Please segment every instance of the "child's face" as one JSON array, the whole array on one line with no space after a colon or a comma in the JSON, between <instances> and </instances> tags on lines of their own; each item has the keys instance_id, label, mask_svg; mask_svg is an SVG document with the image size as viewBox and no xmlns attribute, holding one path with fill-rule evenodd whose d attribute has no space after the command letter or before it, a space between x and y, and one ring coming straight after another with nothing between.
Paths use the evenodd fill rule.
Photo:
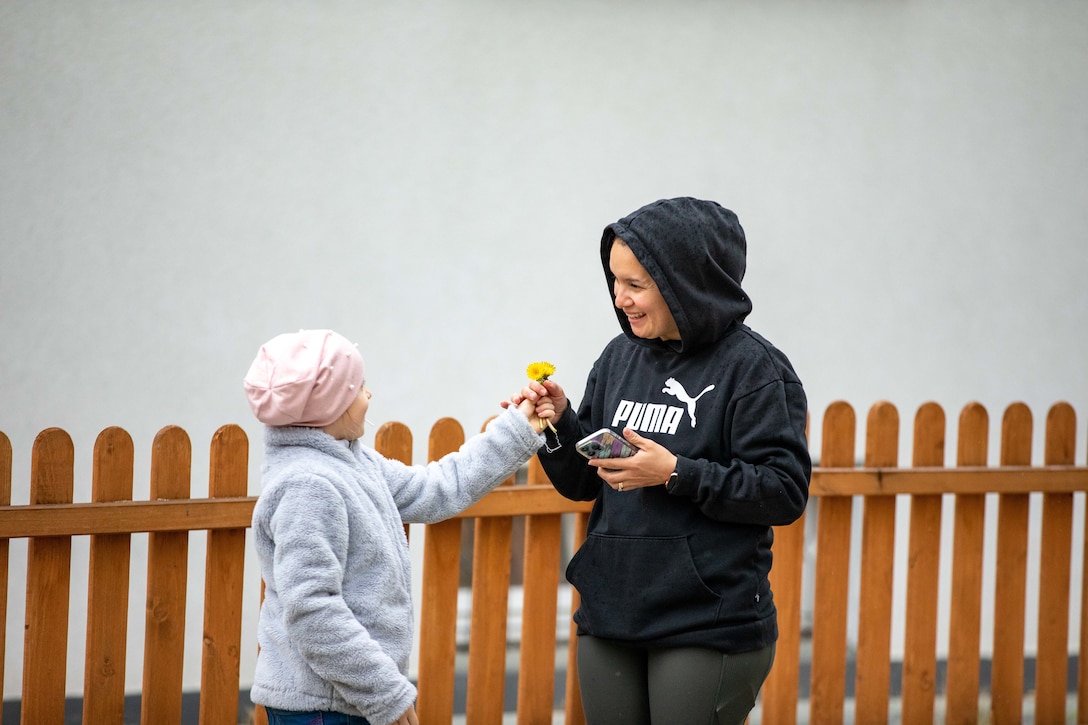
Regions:
<instances>
[{"instance_id":1,"label":"child's face","mask_svg":"<svg viewBox=\"0 0 1088 725\"><path fill-rule=\"evenodd\" d=\"M324 430L338 440L355 440L361 437L365 431L366 415L369 405L369 400L372 394L364 384L359 394L342 416Z\"/></svg>"}]
</instances>

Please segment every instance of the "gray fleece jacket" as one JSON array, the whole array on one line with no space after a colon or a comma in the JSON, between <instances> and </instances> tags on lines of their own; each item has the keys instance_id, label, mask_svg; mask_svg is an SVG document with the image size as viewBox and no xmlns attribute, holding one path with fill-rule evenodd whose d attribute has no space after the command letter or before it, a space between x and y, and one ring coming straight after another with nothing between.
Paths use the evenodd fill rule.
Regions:
<instances>
[{"instance_id":1,"label":"gray fleece jacket","mask_svg":"<svg viewBox=\"0 0 1088 725\"><path fill-rule=\"evenodd\" d=\"M403 523L434 523L460 512L511 475L535 453L544 440L516 409L508 409L489 424L485 432L469 439L461 449L427 465L405 466L356 441L348 445L315 428L265 428L266 456L262 473L262 490L255 507L252 526L257 554L266 588L258 626L259 652L251 695L253 703L294 711L324 710L364 716L374 725L390 724L414 703L417 693L407 674L413 639L410 563Z\"/></svg>"}]
</instances>

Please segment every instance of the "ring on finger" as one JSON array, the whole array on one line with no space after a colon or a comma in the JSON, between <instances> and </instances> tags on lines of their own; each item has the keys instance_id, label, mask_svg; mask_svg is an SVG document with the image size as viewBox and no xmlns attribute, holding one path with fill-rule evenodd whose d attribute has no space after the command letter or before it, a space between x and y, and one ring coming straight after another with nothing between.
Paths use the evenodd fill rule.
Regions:
<instances>
[{"instance_id":1,"label":"ring on finger","mask_svg":"<svg viewBox=\"0 0 1088 725\"><path fill-rule=\"evenodd\" d=\"M623 482L619 482L618 485L618 490L622 492L624 488L624 486Z\"/></svg>"}]
</instances>

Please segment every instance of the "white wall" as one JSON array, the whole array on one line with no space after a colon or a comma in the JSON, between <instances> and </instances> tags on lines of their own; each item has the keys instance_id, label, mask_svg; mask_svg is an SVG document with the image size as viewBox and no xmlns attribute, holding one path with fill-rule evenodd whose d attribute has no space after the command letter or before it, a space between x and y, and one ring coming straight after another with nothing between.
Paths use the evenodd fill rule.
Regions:
<instances>
[{"instance_id":1,"label":"white wall","mask_svg":"<svg viewBox=\"0 0 1088 725\"><path fill-rule=\"evenodd\" d=\"M936 399L954 419L971 399L987 404L995 421L1015 399L1031 404L1040 428L1048 405L1064 399L1088 416L1088 300L1083 285L1088 266L1088 4L1074 0L1047 2L593 2L508 3L462 0L405 5L354 2L0 2L0 425L14 449L14 503L26 503L30 448L37 431L57 425L72 433L77 452L77 500L87 500L93 437L109 424L131 431L138 451L136 497L146 496L149 445L159 427L178 423L193 436L196 496L206 490L207 446L218 425L239 422L260 442L239 382L259 344L276 333L301 327L332 327L359 341L368 364L373 420L404 420L417 434L417 456L432 422L450 414L474 430L522 380L525 363L549 358L576 400L598 349L617 331L595 252L601 227L644 203L673 194L714 198L737 211L750 237L749 289L757 306L749 322L790 354L809 392L816 436L826 404L845 398L863 414L879 398L898 404L907 431L917 405ZM6 670L21 670L22 548L15 542ZM198 683L200 589L189 595L195 632L188 683ZM82 624L73 621L70 681L82 681ZM133 637L142 637L141 566L134 567ZM251 492L258 491L256 447ZM139 663L128 674L138 689Z\"/></svg>"}]
</instances>

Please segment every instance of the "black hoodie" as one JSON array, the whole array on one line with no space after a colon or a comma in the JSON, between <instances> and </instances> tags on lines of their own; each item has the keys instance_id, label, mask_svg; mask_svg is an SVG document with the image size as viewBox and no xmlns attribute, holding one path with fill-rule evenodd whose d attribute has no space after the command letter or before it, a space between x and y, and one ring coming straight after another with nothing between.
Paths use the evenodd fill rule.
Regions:
<instances>
[{"instance_id":1,"label":"black hoodie","mask_svg":"<svg viewBox=\"0 0 1088 725\"><path fill-rule=\"evenodd\" d=\"M624 312L616 310L623 333L609 343L592 368L578 414L568 410L557 424L562 447L551 453L540 451L541 463L557 490L572 500L594 500L586 540L571 561L566 574L581 596L581 604L574 617L581 633L655 646L698 646L738 653L767 647L777 639L776 615L768 580L771 563L772 526L789 524L801 515L807 502L811 463L805 434L807 403L801 384L786 356L742 323L753 306L740 285L745 271L746 240L736 215L713 202L682 198L657 201L605 228L600 254L611 293L610 251L615 237L620 237L653 279L669 307L681 336L679 342L634 337ZM575 450L574 442L600 427L633 428L678 456L676 474L669 484L620 492L608 488Z\"/></svg>"}]
</instances>

